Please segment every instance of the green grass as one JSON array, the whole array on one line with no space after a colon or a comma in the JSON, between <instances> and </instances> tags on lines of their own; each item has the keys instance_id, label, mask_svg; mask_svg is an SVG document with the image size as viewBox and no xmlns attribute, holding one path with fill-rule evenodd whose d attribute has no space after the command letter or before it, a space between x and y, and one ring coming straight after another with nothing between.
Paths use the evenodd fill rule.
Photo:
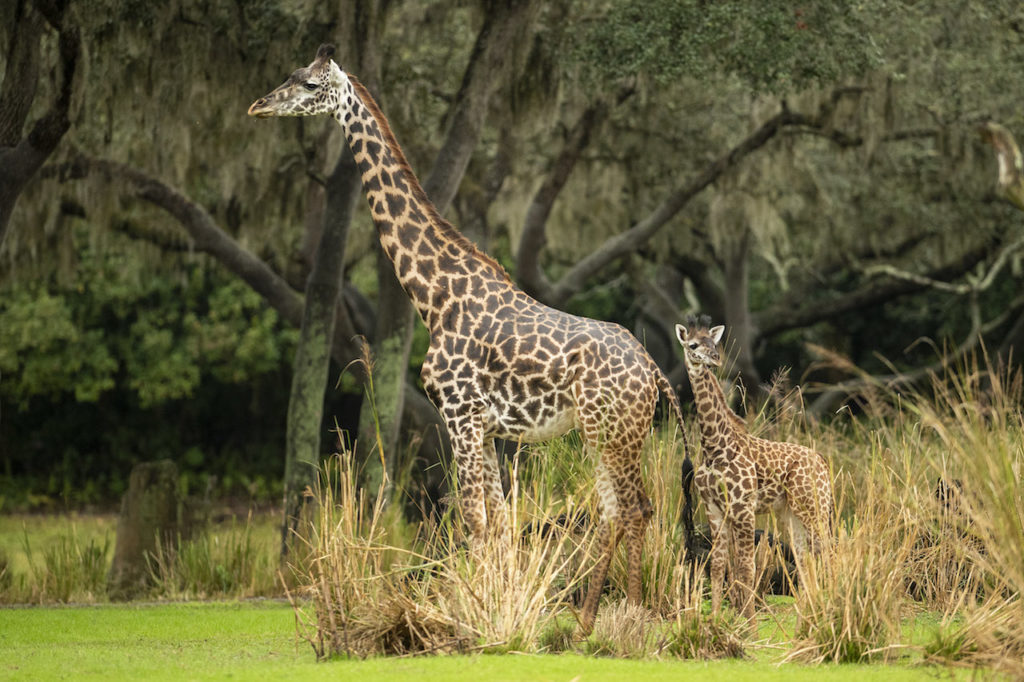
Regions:
<instances>
[{"instance_id":1,"label":"green grass","mask_svg":"<svg viewBox=\"0 0 1024 682\"><path fill-rule=\"evenodd\" d=\"M438 679L470 682L512 680L629 680L639 682L699 675L702 680L848 680L935 679L936 668L873 664L807 666L792 664L777 665L778 650L759 649L752 660L714 662L667 660L638 661L565 655L460 655L400 659L334 660L318 664L307 644L296 642L292 607L279 602L259 601L238 603L192 603L126 606L48 607L0 610L0 678L9 680L88 679L118 680L247 679L313 680L364 679L411 680Z\"/></svg>"},{"instance_id":2,"label":"green grass","mask_svg":"<svg viewBox=\"0 0 1024 682\"><path fill-rule=\"evenodd\" d=\"M55 549L63 538L72 537L85 544L92 542L102 546L108 539L112 546L116 533L117 517L111 514L101 515L69 515L56 517L49 515L0 515L0 552L5 553L10 564L12 574L25 574L30 572L30 560L25 550L25 541L28 536L30 548L36 559L40 559L46 551Z\"/></svg>"},{"instance_id":3,"label":"green grass","mask_svg":"<svg viewBox=\"0 0 1024 682\"><path fill-rule=\"evenodd\" d=\"M0 515L0 604L99 603L107 601L105 583L115 546L118 519L116 515L72 515ZM182 545L179 552L158 555L154 568L158 580L146 599L168 599L245 598L283 595L277 572L277 554L280 520L278 514L266 513L247 517L231 517L209 525L206 531Z\"/></svg>"}]
</instances>

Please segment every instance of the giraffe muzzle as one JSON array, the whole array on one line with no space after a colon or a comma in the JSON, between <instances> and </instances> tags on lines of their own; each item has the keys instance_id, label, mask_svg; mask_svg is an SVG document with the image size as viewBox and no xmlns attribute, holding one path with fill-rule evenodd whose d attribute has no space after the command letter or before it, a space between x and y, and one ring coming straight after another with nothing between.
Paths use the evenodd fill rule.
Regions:
<instances>
[{"instance_id":1,"label":"giraffe muzzle","mask_svg":"<svg viewBox=\"0 0 1024 682\"><path fill-rule=\"evenodd\" d=\"M262 97L256 101L248 108L248 115L261 118L268 117L272 117L274 114L270 106L269 107L270 101L268 97Z\"/></svg>"}]
</instances>

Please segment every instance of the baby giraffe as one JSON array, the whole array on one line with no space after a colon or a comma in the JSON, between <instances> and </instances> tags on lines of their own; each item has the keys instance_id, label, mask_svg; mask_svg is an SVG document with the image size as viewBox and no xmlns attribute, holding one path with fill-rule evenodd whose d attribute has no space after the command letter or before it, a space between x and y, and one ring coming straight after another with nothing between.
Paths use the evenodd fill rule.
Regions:
<instances>
[{"instance_id":1,"label":"baby giraffe","mask_svg":"<svg viewBox=\"0 0 1024 682\"><path fill-rule=\"evenodd\" d=\"M721 357L717 345L723 336L724 326L709 327L710 318L689 316L685 325L676 325L677 337L683 348L689 377L692 385L701 436L702 457L694 478L699 493L706 506L712 539L711 560L712 608L716 614L720 609L727 559L732 558L729 573L731 581L730 598L734 607L752 623L754 611L753 592L755 514L773 512L781 525L789 528L798 565L809 544L812 551L817 552L830 540L834 531L834 504L829 470L823 457L809 448L791 443L770 441L749 435L745 422L728 407L723 391L713 370L721 365Z\"/></svg>"}]
</instances>

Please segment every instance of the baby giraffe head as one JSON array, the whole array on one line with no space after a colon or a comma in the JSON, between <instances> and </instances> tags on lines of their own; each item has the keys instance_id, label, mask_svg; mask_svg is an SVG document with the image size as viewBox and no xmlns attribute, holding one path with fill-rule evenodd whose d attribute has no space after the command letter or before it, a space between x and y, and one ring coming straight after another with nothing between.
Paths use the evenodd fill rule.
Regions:
<instances>
[{"instance_id":1,"label":"baby giraffe head","mask_svg":"<svg viewBox=\"0 0 1024 682\"><path fill-rule=\"evenodd\" d=\"M678 323L675 328L677 339L682 346L688 367L695 369L705 366L714 368L720 366L721 358L717 345L721 340L725 328L721 325L709 328L710 324L710 318L704 314L699 320L694 316L689 316L686 321L686 326Z\"/></svg>"}]
</instances>

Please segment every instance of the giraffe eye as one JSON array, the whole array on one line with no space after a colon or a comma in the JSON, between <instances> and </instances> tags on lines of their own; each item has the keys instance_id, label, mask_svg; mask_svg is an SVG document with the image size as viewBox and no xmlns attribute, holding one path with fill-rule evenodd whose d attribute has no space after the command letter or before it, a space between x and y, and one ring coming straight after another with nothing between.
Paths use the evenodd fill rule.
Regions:
<instances>
[{"instance_id":1,"label":"giraffe eye","mask_svg":"<svg viewBox=\"0 0 1024 682\"><path fill-rule=\"evenodd\" d=\"M318 83L306 81L308 82L303 83L303 87L308 91L315 91L319 87Z\"/></svg>"},{"instance_id":2,"label":"giraffe eye","mask_svg":"<svg viewBox=\"0 0 1024 682\"><path fill-rule=\"evenodd\" d=\"M699 344L696 342L690 342L689 345L690 348L696 350Z\"/></svg>"}]
</instances>

